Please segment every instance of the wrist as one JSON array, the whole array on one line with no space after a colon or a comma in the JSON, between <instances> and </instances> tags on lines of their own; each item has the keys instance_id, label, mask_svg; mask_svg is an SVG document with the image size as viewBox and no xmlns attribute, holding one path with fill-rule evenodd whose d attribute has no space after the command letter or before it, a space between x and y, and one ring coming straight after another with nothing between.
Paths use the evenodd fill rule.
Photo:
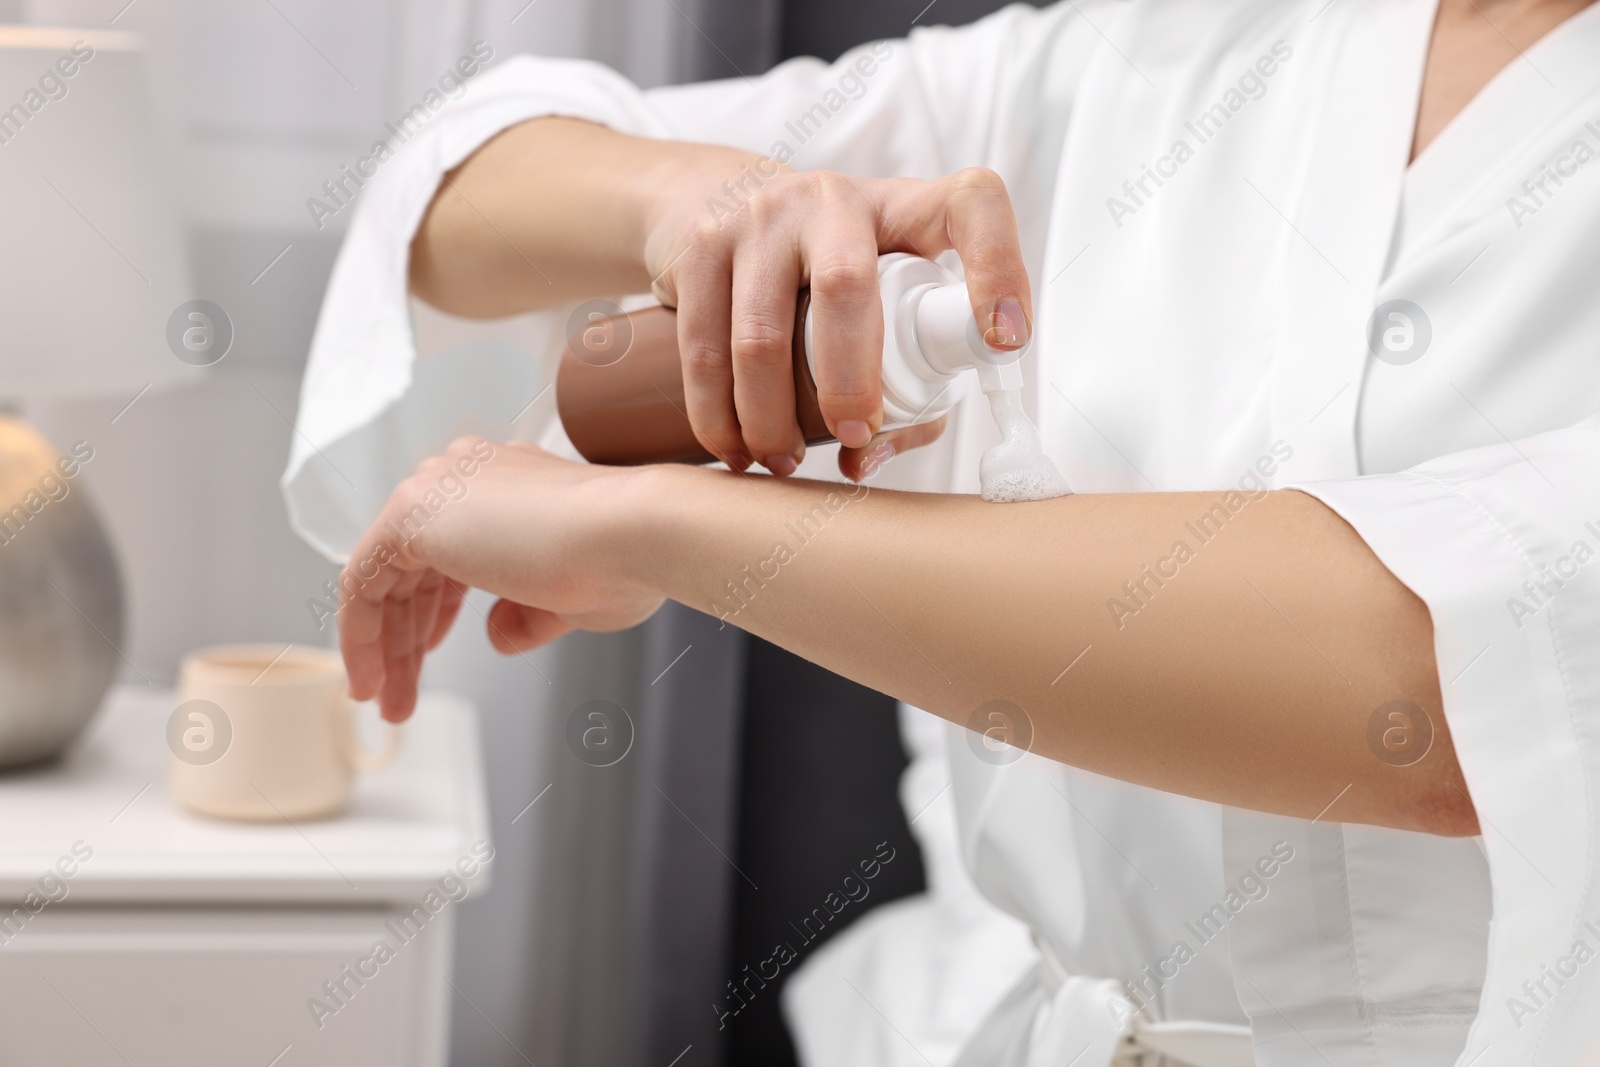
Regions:
<instances>
[{"instance_id":1,"label":"wrist","mask_svg":"<svg viewBox=\"0 0 1600 1067\"><path fill-rule=\"evenodd\" d=\"M703 495L715 477L700 469L672 463L609 469L601 492L609 557L615 562L618 577L633 589L660 597L671 597L674 580L692 549L695 538L694 520L696 511L707 506Z\"/></svg>"}]
</instances>

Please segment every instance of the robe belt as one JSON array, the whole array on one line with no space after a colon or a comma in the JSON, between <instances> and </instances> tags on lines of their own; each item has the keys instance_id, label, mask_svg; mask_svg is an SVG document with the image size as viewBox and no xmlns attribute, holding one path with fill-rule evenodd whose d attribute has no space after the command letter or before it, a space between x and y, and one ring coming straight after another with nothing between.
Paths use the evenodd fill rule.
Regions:
<instances>
[{"instance_id":1,"label":"robe belt","mask_svg":"<svg viewBox=\"0 0 1600 1067\"><path fill-rule=\"evenodd\" d=\"M1059 1067L1082 1053L1066 1047L1081 1037L1067 1038L1068 1031L1079 1032L1086 1023L1108 1036L1120 1029L1120 1040L1112 1039L1109 1059L1094 1063L1084 1059L1072 1067L1152 1067L1159 1062L1189 1067L1255 1067L1250 1027L1194 1021L1157 1021L1135 1007L1114 979L1092 979L1070 973L1048 941L1034 937L1040 953L1037 977L1046 994L1043 1017L1034 1026L1034 1053L1045 1052L1045 1058L1057 1058L1046 1049L1053 1048L1064 1054ZM1088 1047L1107 1043L1090 1039Z\"/></svg>"}]
</instances>

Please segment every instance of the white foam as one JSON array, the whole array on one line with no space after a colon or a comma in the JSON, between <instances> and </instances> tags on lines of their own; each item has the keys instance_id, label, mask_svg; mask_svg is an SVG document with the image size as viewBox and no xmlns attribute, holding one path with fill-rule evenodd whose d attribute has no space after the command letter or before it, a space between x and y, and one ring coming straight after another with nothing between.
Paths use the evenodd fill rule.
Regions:
<instances>
[{"instance_id":1,"label":"white foam","mask_svg":"<svg viewBox=\"0 0 1600 1067\"><path fill-rule=\"evenodd\" d=\"M1071 494L1070 487L1055 465L1043 452L1039 432L1022 408L1020 390L998 390L988 394L992 413L1002 435L1001 441L985 453L980 462L980 483L982 500L1000 503L1044 500Z\"/></svg>"}]
</instances>

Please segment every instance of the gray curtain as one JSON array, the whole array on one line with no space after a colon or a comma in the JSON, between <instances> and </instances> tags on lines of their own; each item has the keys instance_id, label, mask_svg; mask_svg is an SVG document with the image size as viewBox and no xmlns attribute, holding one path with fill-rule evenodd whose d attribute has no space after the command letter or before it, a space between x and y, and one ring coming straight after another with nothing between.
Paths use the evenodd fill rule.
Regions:
<instances>
[{"instance_id":1,"label":"gray curtain","mask_svg":"<svg viewBox=\"0 0 1600 1067\"><path fill-rule=\"evenodd\" d=\"M693 33L687 36L682 51L683 81L695 81L744 75L753 76L763 73L781 57L784 3L780 0L675 0Z\"/></svg>"},{"instance_id":2,"label":"gray curtain","mask_svg":"<svg viewBox=\"0 0 1600 1067\"><path fill-rule=\"evenodd\" d=\"M646 779L638 793L636 854L639 866L632 899L635 997L640 1067L713 1067L720 1062L720 1041L712 1004L724 996L737 872L737 799L746 635L706 615L670 602L646 627L643 678L641 772Z\"/></svg>"}]
</instances>

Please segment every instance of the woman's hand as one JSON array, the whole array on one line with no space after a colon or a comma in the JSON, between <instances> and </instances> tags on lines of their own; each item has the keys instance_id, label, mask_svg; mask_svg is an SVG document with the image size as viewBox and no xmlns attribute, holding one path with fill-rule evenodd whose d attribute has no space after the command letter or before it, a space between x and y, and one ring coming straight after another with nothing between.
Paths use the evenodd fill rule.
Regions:
<instances>
[{"instance_id":1,"label":"woman's hand","mask_svg":"<svg viewBox=\"0 0 1600 1067\"><path fill-rule=\"evenodd\" d=\"M830 429L843 445L840 469L851 477L866 451L886 442L900 452L938 437L938 431L893 431L881 437L882 310L878 292L877 259L882 252L909 252L929 257L954 248L962 258L975 315L993 348L1016 349L1027 343L1031 320L1031 297L1011 204L1001 178L990 170L971 168L936 180L860 178L827 171L795 172L769 158L707 147L663 162L649 175L644 256L658 300L676 309L688 416L702 445L738 470L759 461L775 474L791 474L804 454L804 440L796 419L791 357L797 291L810 287L819 406Z\"/></svg>"},{"instance_id":2,"label":"woman's hand","mask_svg":"<svg viewBox=\"0 0 1600 1067\"><path fill-rule=\"evenodd\" d=\"M491 642L503 653L538 647L576 628L599 631L622 629L647 619L664 599L630 572L622 533L639 520L626 509L627 486L645 475L643 471L572 464L527 443L494 444L477 438L461 438L443 454L426 460L396 489L354 551L340 578L339 630L352 698L379 700L386 719L402 722L413 711L423 657L445 637L471 586L501 595L486 621Z\"/></svg>"},{"instance_id":3,"label":"woman's hand","mask_svg":"<svg viewBox=\"0 0 1600 1067\"><path fill-rule=\"evenodd\" d=\"M732 148L633 137L581 120L553 117L524 121L495 137L445 177L412 243L409 271L413 292L446 312L474 318L502 317L602 294L651 292L677 311L689 419L704 447L740 470L759 460L776 474L790 474L804 452L790 370L797 291L811 286L820 408L843 447L840 470L858 479L868 452L884 443L901 452L936 438L941 425L878 435L881 425L882 318L875 266L879 253L906 252L931 257L954 248L964 265L974 313L993 348L1019 348L1031 334L1031 295L1009 195L994 171L970 168L935 180L865 178L824 171L796 172L774 160Z\"/></svg>"}]
</instances>

